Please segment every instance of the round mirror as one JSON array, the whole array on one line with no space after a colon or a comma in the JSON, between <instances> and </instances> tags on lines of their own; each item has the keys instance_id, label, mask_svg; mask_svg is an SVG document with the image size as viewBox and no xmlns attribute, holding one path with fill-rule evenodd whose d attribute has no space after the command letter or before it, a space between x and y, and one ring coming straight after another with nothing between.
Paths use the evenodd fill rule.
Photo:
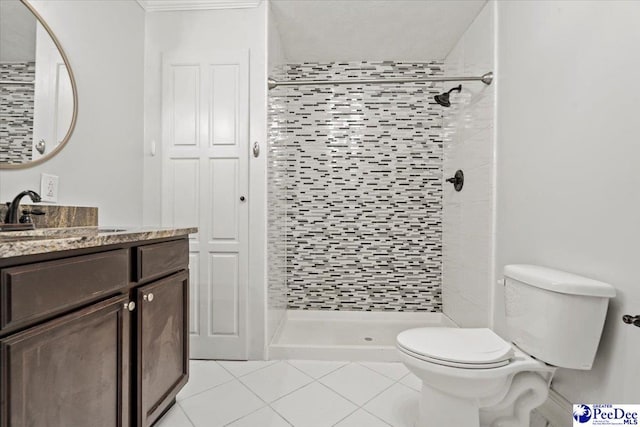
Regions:
<instances>
[{"instance_id":1,"label":"round mirror","mask_svg":"<svg viewBox=\"0 0 640 427\"><path fill-rule=\"evenodd\" d=\"M0 0L0 169L31 167L44 161L58 153L69 139L74 128L77 114L77 93L75 81L67 57L51 29L27 0Z\"/></svg>"}]
</instances>

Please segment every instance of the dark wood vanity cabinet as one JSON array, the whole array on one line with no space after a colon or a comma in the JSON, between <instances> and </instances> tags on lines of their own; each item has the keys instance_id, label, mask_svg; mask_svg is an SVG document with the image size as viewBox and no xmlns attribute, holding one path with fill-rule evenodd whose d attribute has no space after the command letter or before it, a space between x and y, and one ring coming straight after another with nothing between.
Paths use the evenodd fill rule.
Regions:
<instances>
[{"instance_id":1,"label":"dark wood vanity cabinet","mask_svg":"<svg viewBox=\"0 0 640 427\"><path fill-rule=\"evenodd\" d=\"M137 382L138 394L137 409L138 425L147 426L156 421L162 414L188 379L188 303L188 274L184 271L136 289L137 309Z\"/></svg>"},{"instance_id":2,"label":"dark wood vanity cabinet","mask_svg":"<svg viewBox=\"0 0 640 427\"><path fill-rule=\"evenodd\" d=\"M151 425L167 410L188 378L188 242L186 237L176 240L153 242L137 242L117 247L83 249L63 258L55 258L57 253L0 260L0 425L10 427L62 426L67 427L131 427ZM153 266L162 267L162 272L153 271ZM139 268L142 264L146 267L144 275Z\"/></svg>"},{"instance_id":3,"label":"dark wood vanity cabinet","mask_svg":"<svg viewBox=\"0 0 640 427\"><path fill-rule=\"evenodd\" d=\"M96 427L129 426L128 394L130 379L129 371L130 347L129 335L130 327L130 312L124 307L129 299L120 295L65 316L15 334L1 341L0 348L2 359L2 426L89 426Z\"/></svg>"}]
</instances>

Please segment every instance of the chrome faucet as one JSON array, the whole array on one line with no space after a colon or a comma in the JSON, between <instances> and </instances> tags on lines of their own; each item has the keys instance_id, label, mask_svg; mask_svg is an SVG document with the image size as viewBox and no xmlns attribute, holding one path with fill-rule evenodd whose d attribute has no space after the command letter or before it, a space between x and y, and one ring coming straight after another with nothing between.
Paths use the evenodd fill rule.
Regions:
<instances>
[{"instance_id":1,"label":"chrome faucet","mask_svg":"<svg viewBox=\"0 0 640 427\"><path fill-rule=\"evenodd\" d=\"M34 191L30 190L26 190L18 194L8 206L8 209L4 220L5 224L18 224L18 214L20 202L23 197L28 196L35 203L40 202L41 198L39 194Z\"/></svg>"}]
</instances>

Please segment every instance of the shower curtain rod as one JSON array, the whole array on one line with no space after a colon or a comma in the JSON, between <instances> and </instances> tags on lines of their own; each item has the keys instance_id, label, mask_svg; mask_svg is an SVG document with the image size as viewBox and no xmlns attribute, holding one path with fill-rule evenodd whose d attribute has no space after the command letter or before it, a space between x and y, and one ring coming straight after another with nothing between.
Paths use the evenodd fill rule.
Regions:
<instances>
[{"instance_id":1,"label":"shower curtain rod","mask_svg":"<svg viewBox=\"0 0 640 427\"><path fill-rule=\"evenodd\" d=\"M444 76L436 77L412 78L387 78L365 79L326 80L301 80L279 81L272 78L268 78L268 88L273 89L279 86L304 86L327 85L371 84L415 83L426 82L471 81L480 81L487 85L491 85L493 78L493 72L487 72L481 76L461 77L448 77Z\"/></svg>"}]
</instances>

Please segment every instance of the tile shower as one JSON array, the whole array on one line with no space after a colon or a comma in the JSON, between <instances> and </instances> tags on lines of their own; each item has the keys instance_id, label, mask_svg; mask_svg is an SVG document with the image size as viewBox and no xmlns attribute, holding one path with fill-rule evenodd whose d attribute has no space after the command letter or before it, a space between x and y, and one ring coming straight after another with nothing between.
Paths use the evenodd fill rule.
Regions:
<instances>
[{"instance_id":1,"label":"tile shower","mask_svg":"<svg viewBox=\"0 0 640 427\"><path fill-rule=\"evenodd\" d=\"M438 313L442 312L442 236L443 164L442 109L432 98L443 90L440 83L414 83L406 84L280 87L269 92L268 206L269 308L272 313L299 312L407 312ZM443 62L392 62L287 63L270 73L277 80L318 79L427 77L443 75Z\"/></svg>"},{"instance_id":2,"label":"tile shower","mask_svg":"<svg viewBox=\"0 0 640 427\"><path fill-rule=\"evenodd\" d=\"M34 85L0 85L0 157L8 163L22 163L32 158L33 140L32 142L34 107ZM20 81L33 82L35 78L35 62L1 62L0 67L0 81ZM11 139L9 135L9 129L12 129Z\"/></svg>"}]
</instances>

